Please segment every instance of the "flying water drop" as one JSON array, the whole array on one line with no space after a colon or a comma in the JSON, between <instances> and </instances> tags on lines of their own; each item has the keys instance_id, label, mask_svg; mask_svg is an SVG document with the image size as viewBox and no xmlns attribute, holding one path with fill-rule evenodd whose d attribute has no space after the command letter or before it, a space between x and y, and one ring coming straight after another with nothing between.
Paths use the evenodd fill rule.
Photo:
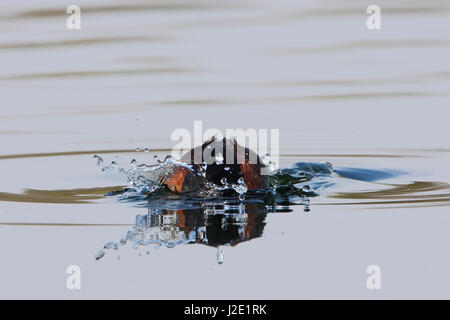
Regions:
<instances>
[{"instance_id":1,"label":"flying water drop","mask_svg":"<svg viewBox=\"0 0 450 320\"><path fill-rule=\"evenodd\" d=\"M112 161L110 166L111 167L109 168L113 170L118 168L118 163L116 161Z\"/></svg>"},{"instance_id":2,"label":"flying water drop","mask_svg":"<svg viewBox=\"0 0 450 320\"><path fill-rule=\"evenodd\" d=\"M219 248L217 251L217 263L220 264L218 265L223 264L224 258L224 254L223 250Z\"/></svg>"},{"instance_id":3,"label":"flying water drop","mask_svg":"<svg viewBox=\"0 0 450 320\"><path fill-rule=\"evenodd\" d=\"M104 249L112 249L114 245L114 243L112 242L108 242L108 243L104 245Z\"/></svg>"},{"instance_id":4,"label":"flying water drop","mask_svg":"<svg viewBox=\"0 0 450 320\"><path fill-rule=\"evenodd\" d=\"M95 259L98 260L99 260L105 256L105 251L101 250L95 255Z\"/></svg>"},{"instance_id":5,"label":"flying water drop","mask_svg":"<svg viewBox=\"0 0 450 320\"><path fill-rule=\"evenodd\" d=\"M94 155L93 158L96 159L97 165L98 167L102 167L103 163L103 159L99 156L98 155Z\"/></svg>"}]
</instances>

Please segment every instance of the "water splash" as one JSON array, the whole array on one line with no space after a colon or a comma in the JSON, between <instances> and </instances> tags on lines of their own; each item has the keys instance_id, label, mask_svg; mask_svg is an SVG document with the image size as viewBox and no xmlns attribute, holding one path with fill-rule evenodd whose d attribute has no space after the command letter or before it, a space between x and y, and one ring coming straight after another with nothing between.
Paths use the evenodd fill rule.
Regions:
<instances>
[{"instance_id":1,"label":"water splash","mask_svg":"<svg viewBox=\"0 0 450 320\"><path fill-rule=\"evenodd\" d=\"M270 174L274 174L279 166L278 165L269 153L268 153L261 157L261 161L263 165L264 164L265 167L264 168L265 174L270 175Z\"/></svg>"},{"instance_id":2,"label":"water splash","mask_svg":"<svg viewBox=\"0 0 450 320\"><path fill-rule=\"evenodd\" d=\"M112 161L110 165L105 165L103 160L100 156L96 155L93 158L95 159L99 168L103 171L115 171L125 175L131 188L135 190L128 189L128 194L139 193L151 193L161 188L162 188L161 181L162 177L167 174L168 171L175 166L182 166L192 170L191 166L188 165L183 162L174 160L168 156L164 161L161 161L156 157L157 164L138 164L135 158L130 161L130 167L126 168L120 167L116 161Z\"/></svg>"},{"instance_id":3,"label":"water splash","mask_svg":"<svg viewBox=\"0 0 450 320\"><path fill-rule=\"evenodd\" d=\"M138 164L136 159L132 159L129 168L122 168L114 161L109 165L105 165L103 159L96 154L94 158L102 171L114 171L123 174L129 183L129 188L108 194L122 201L138 201L165 197L169 195L162 182L164 178L168 175L177 167L181 166L203 178L200 190L190 194L186 199L188 204L189 199L198 197L208 199L212 197L220 198L224 196L229 197L235 195L241 202L254 200L255 197L272 204L282 201L292 204L303 204L307 201L303 198L316 196L318 191L330 186L330 176L334 174L334 170L331 164L323 162L319 163L311 163L301 162L293 164L290 168L279 169L268 178L269 187L263 190L249 190L243 178L238 179L237 183L229 183L225 177L220 180L220 186L206 180L206 170L208 166L205 162L200 168L196 168L183 162L175 160L168 156L162 161L155 155L154 163L146 164ZM219 161L224 158L219 153L215 161Z\"/></svg>"}]
</instances>

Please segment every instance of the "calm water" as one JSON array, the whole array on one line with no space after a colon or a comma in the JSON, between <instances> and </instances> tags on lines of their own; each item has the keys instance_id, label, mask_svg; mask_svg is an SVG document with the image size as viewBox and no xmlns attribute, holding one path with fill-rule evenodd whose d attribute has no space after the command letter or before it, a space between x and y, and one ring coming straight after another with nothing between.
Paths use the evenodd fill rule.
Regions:
<instances>
[{"instance_id":1,"label":"calm water","mask_svg":"<svg viewBox=\"0 0 450 320\"><path fill-rule=\"evenodd\" d=\"M0 5L0 255L0 298L450 298L449 209L449 107L450 6L447 1L377 1L382 10L382 30L370 32L366 27L366 7L372 3L361 1L281 1L126 1L76 1L82 10L82 30L66 30L65 1L41 1L31 6L28 1L3 1ZM281 167L288 168L299 162L331 162L335 171L307 182L318 195L278 203L273 208L250 202L195 202L192 208L180 208L178 199L123 199L114 192L127 185L126 178L117 172L101 172L92 158L95 154L126 167L134 157L141 163L152 162L154 154L163 158L174 145L169 136L177 128L193 129L194 120L202 120L205 128L280 128ZM80 265L82 272L82 290L73 291L66 289L67 266ZM367 266L376 264L382 269L382 290L366 289ZM103 258L97 261L94 256L108 243L119 243L131 231L131 240L117 250L110 244ZM133 242L146 239L159 240L138 245L133 250ZM166 211L153 214L162 201Z\"/></svg>"}]
</instances>

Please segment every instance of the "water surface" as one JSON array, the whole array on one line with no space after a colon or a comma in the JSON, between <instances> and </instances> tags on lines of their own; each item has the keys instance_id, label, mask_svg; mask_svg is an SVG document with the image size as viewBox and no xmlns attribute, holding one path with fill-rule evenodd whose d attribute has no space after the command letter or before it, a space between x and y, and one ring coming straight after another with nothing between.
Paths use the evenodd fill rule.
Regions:
<instances>
[{"instance_id":1,"label":"water surface","mask_svg":"<svg viewBox=\"0 0 450 320\"><path fill-rule=\"evenodd\" d=\"M445 0L377 2L382 9L382 30L370 31L365 27L367 3L356 1L282 1L126 1L77 1L82 9L82 31L68 31L65 26L67 4L59 1L39 1L39 5L10 0L0 3L0 176L0 251L2 255L0 297L67 298L448 298L450 257L447 251L449 218L449 71L450 39L448 35L449 5ZM289 168L298 163L331 162L335 172L307 182L318 194L296 201L281 201L273 208L250 202L210 203L189 208L169 207L153 216L155 203L143 198L123 200L113 193L128 186L123 174L99 171L92 156L98 154L108 163L115 161L126 167L133 157L141 163L153 161L154 154L162 158L174 147L169 135L177 128L193 129L194 120L202 120L205 128L280 128L281 168ZM118 250L105 249L105 256L97 261L95 255L105 244L118 242L137 226L142 234L169 241L134 247L132 240ZM380 265L383 276L381 291L371 291L366 288L366 266ZM82 291L66 289L67 265L78 264L82 270ZM135 217L152 217L143 226ZM150 153L136 152L136 148L150 148Z\"/></svg>"}]
</instances>

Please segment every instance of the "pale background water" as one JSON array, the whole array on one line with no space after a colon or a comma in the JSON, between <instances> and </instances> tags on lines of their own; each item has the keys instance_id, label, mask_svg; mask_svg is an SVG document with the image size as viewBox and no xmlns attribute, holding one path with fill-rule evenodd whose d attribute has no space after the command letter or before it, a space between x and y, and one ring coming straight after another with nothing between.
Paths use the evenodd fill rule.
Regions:
<instances>
[{"instance_id":1,"label":"pale background water","mask_svg":"<svg viewBox=\"0 0 450 320\"><path fill-rule=\"evenodd\" d=\"M450 298L449 206L449 161L450 3L446 1L152 1L75 1L82 8L82 30L66 30L66 7L73 2L4 0L0 4L0 208L0 298ZM150 159L150 154L118 152L139 148L171 149L170 133L177 128L193 129L193 120L202 120L205 128L279 128L283 166L299 161L328 161L337 166L402 170L407 173L386 185L342 181L319 197L311 199L311 213L304 213L300 206L287 214L269 214L263 237L225 249L225 263L217 266L214 248L189 244L171 249L162 248L142 257L130 249L121 251L120 262L111 254L98 262L92 257L105 242L122 238L136 216L147 210L100 197L87 204L33 199L21 197L24 189L57 190L59 196L67 190L125 185L124 176L100 173L91 156L103 150L118 150L104 155L105 160L126 164L133 158ZM365 194L369 190L383 190L394 185L409 185L417 180L439 187L374 198ZM382 30L371 31L366 28L366 8L373 3L382 8ZM378 264L382 271L382 291L366 289L366 266ZM82 290L73 291L66 289L67 265L78 264L82 271ZM346 199L338 195L344 192L363 194Z\"/></svg>"}]
</instances>

